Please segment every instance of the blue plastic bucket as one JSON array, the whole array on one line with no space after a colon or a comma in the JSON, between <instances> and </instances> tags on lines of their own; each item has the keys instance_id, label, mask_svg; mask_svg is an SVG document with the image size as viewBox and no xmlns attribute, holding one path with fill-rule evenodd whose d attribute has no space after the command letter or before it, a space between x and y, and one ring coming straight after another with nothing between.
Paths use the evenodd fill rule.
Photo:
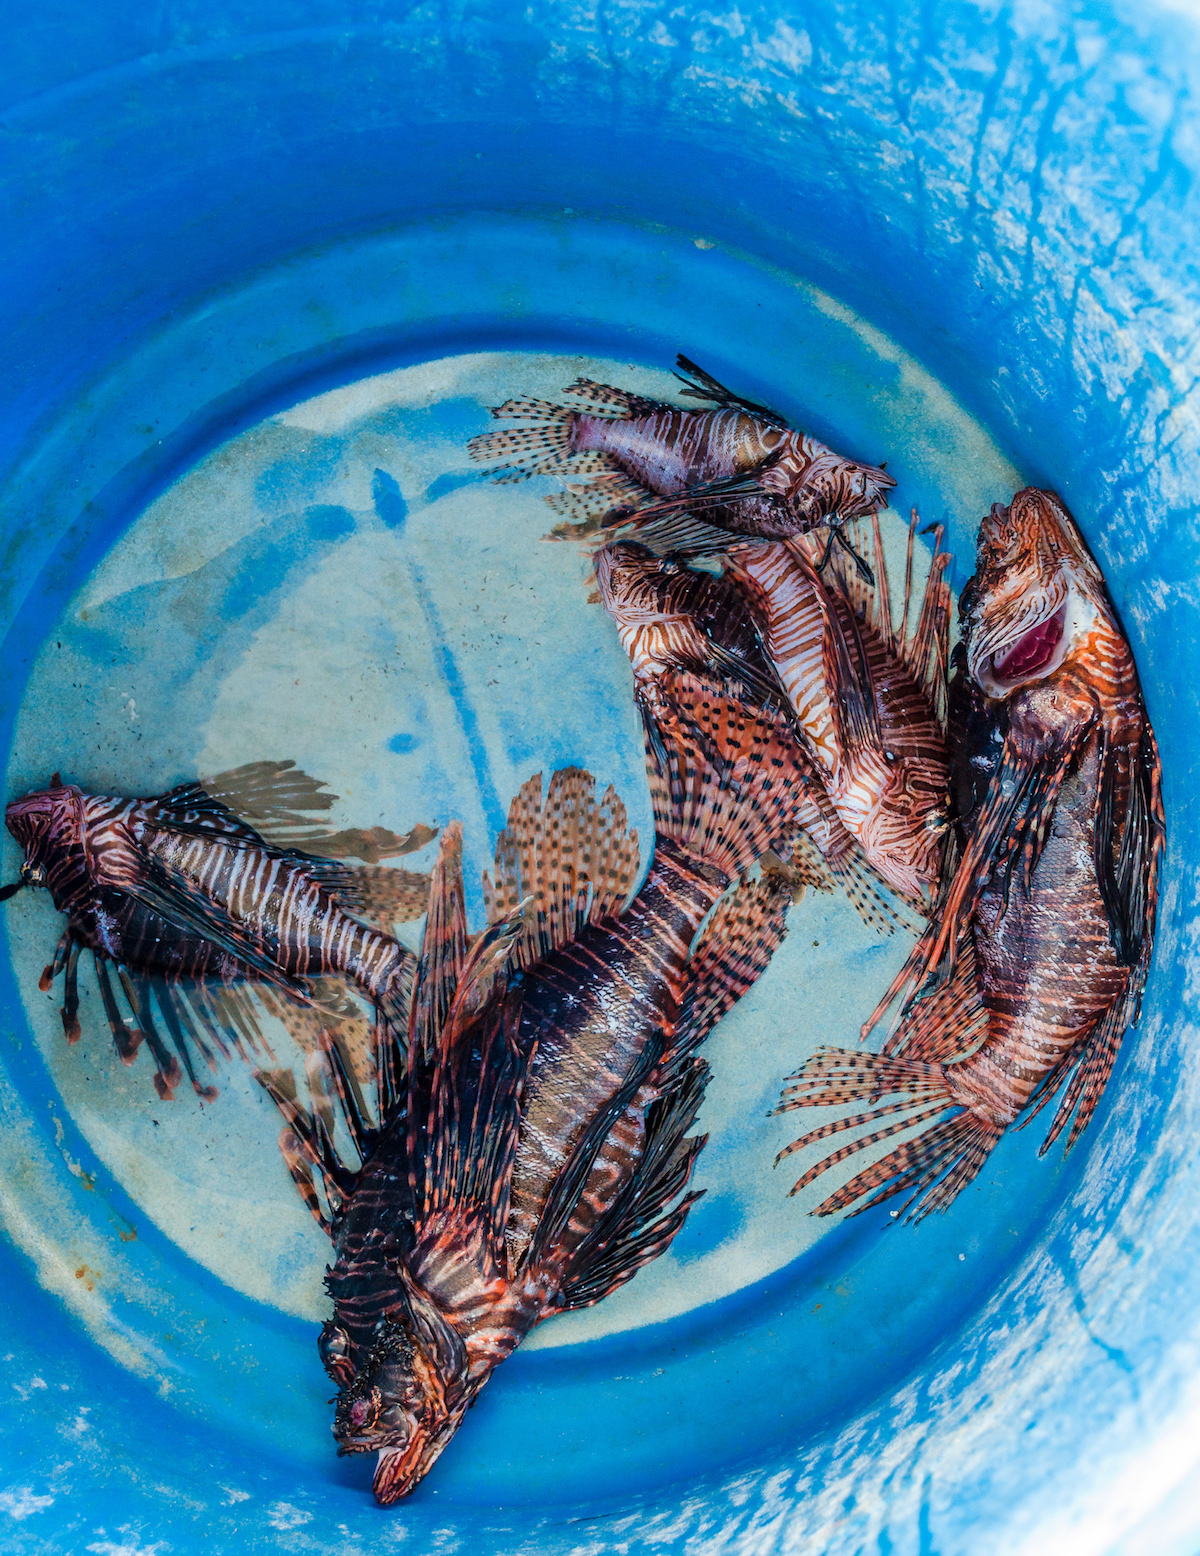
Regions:
<instances>
[{"instance_id":1,"label":"blue plastic bucket","mask_svg":"<svg viewBox=\"0 0 1200 1556\"><path fill-rule=\"evenodd\" d=\"M1006 1140L973 1192L915 1231L863 1216L796 1251L783 1207L779 1246L748 1274L736 1106L710 1148L712 1184L667 1280L621 1323L522 1351L499 1372L434 1474L399 1510L376 1509L363 1463L336 1460L306 1302L320 1304L316 1244L289 1244L257 1286L238 1275L283 1178L264 1102L253 1149L249 1080L201 1115L159 1118L95 1052L47 1052L14 904L0 983L0 1171L9 1402L0 1414L0 1548L126 1556L189 1551L698 1551L1191 1553L1200 1546L1196 1136L1194 798L1184 775L1196 733L1197 220L1197 29L1185 15L1143 7L799 6L675 10L636 2L619 7L277 5L77 8L4 23L3 455L6 792L43 784L52 765L119 787L192 776L209 752L221 646L278 625L276 580L317 577L356 525L354 505L314 498L331 438L388 438L405 449L482 430L482 388L421 392L401 416L385 393L333 426L296 409L369 380L479 359L543 372L560 359L661 372L679 349L862 458L888 457L904 499L947 526L962 582L985 505L1029 481L1061 492L1101 562L1133 643L1163 755L1170 842L1152 984L1099 1115L1071 1159L1036 1159L1036 1129ZM485 834L528 772L585 757L635 789L625 708L580 672L585 642L534 651L535 611L502 652L529 664L530 718L463 728L468 795L426 786L436 820L474 803ZM404 486L383 456L372 519L406 551L412 612L393 627L444 645L466 681L486 668L468 620L480 557L521 584L502 493L471 487L479 527L457 529L454 479ZM760 1114L831 971L794 935L750 1026L718 1035L709 1057ZM217 547L215 479L278 427L306 428L316 451L294 491L300 444L253 478L276 551ZM196 533L231 569L200 609L135 591L199 569L154 550L155 514L184 511L205 480ZM177 1173L169 1195L110 1143L126 1116L177 1141L137 1159ZM367 720L364 739L408 762L422 730ZM361 797L389 799L382 754ZM872 988L896 950L862 952ZM228 1174L229 1221L213 1222L219 1172ZM189 1185L210 1221L187 1225ZM119 631L109 583L124 577Z\"/></svg>"}]
</instances>

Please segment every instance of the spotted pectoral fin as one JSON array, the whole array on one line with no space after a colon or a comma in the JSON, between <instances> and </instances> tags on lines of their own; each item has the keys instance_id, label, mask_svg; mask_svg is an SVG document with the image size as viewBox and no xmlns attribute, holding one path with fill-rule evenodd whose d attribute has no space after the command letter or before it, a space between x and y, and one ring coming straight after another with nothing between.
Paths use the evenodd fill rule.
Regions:
<instances>
[{"instance_id":1,"label":"spotted pectoral fin","mask_svg":"<svg viewBox=\"0 0 1200 1556\"><path fill-rule=\"evenodd\" d=\"M483 876L483 893L489 921L494 924L528 898L532 906L516 955L519 966L526 968L575 938L587 923L621 912L641 870L637 832L629 830L625 806L610 786L597 801L595 779L585 770L572 767L554 772L544 797L540 772L524 784L511 803L506 827L497 839L493 876Z\"/></svg>"}]
</instances>

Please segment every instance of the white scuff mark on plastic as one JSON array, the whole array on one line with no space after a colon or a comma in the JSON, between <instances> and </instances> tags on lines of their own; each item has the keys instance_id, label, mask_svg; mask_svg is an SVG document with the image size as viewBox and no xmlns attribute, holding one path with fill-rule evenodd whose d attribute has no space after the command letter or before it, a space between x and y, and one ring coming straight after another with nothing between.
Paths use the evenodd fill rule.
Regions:
<instances>
[{"instance_id":1,"label":"white scuff mark on plastic","mask_svg":"<svg viewBox=\"0 0 1200 1556\"><path fill-rule=\"evenodd\" d=\"M14 1382L12 1388L22 1400L27 1400L35 1391L47 1389L48 1385L42 1377L35 1375L25 1384Z\"/></svg>"},{"instance_id":2,"label":"white scuff mark on plastic","mask_svg":"<svg viewBox=\"0 0 1200 1556\"><path fill-rule=\"evenodd\" d=\"M125 1538L119 1544L106 1538L88 1545L85 1549L96 1556L157 1556L161 1552L168 1551L173 1548L165 1542L159 1541L145 1545L141 1544L129 1526L123 1526L117 1533ZM103 1536L105 1531L99 1528L98 1533Z\"/></svg>"},{"instance_id":3,"label":"white scuff mark on plastic","mask_svg":"<svg viewBox=\"0 0 1200 1556\"><path fill-rule=\"evenodd\" d=\"M275 1501L268 1510L267 1522L278 1531L290 1531L301 1527L312 1520L313 1514L284 1501Z\"/></svg>"},{"instance_id":4,"label":"white scuff mark on plastic","mask_svg":"<svg viewBox=\"0 0 1200 1556\"><path fill-rule=\"evenodd\" d=\"M34 1494L31 1487L9 1487L0 1492L0 1510L19 1522L54 1505L55 1498L51 1495L41 1496Z\"/></svg>"}]
</instances>

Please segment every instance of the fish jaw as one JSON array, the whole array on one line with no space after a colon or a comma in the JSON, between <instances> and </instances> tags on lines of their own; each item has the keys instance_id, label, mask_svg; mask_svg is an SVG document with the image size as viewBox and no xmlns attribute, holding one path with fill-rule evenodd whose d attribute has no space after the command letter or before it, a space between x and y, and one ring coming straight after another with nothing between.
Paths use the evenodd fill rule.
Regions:
<instances>
[{"instance_id":1,"label":"fish jaw","mask_svg":"<svg viewBox=\"0 0 1200 1556\"><path fill-rule=\"evenodd\" d=\"M1106 608L1103 580L1072 519L1054 494L1029 487L1017 493L1008 507L996 503L980 526L976 573L963 593L969 674L990 698L1004 698L1020 687L1053 675L1094 630Z\"/></svg>"},{"instance_id":2,"label":"fish jaw","mask_svg":"<svg viewBox=\"0 0 1200 1556\"><path fill-rule=\"evenodd\" d=\"M420 1425L415 1425L407 1443L402 1446L380 1448L373 1483L373 1493L378 1506L391 1506L409 1496L429 1472L461 1425L467 1406L466 1401L432 1433Z\"/></svg>"}]
</instances>

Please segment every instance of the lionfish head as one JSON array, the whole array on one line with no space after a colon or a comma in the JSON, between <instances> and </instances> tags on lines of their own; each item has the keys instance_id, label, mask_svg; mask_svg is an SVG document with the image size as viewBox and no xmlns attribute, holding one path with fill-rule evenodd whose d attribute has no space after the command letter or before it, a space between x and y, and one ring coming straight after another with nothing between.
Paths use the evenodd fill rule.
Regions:
<instances>
[{"instance_id":1,"label":"lionfish head","mask_svg":"<svg viewBox=\"0 0 1200 1556\"><path fill-rule=\"evenodd\" d=\"M812 528L828 520L839 524L866 516L888 506L887 494L897 483L883 468L845 459L822 445L809 441L810 463L798 473L788 499L791 506L806 528Z\"/></svg>"},{"instance_id":2,"label":"lionfish head","mask_svg":"<svg viewBox=\"0 0 1200 1556\"><path fill-rule=\"evenodd\" d=\"M628 540L608 543L595 553L594 564L601 600L609 614L618 615L628 610L644 607L653 597L654 587L662 572L662 561L647 547L637 542Z\"/></svg>"},{"instance_id":3,"label":"lionfish head","mask_svg":"<svg viewBox=\"0 0 1200 1556\"><path fill-rule=\"evenodd\" d=\"M1004 697L1030 682L1051 676L1095 624L1104 597L1102 579L1067 510L1052 493L1029 487L1017 493L1008 507L996 503L980 527L976 573L963 592L960 608L967 645L969 673L990 697Z\"/></svg>"},{"instance_id":4,"label":"lionfish head","mask_svg":"<svg viewBox=\"0 0 1200 1556\"><path fill-rule=\"evenodd\" d=\"M333 1429L340 1455L376 1451L378 1460L372 1487L380 1505L389 1505L408 1495L428 1472L457 1429L473 1394L466 1379L467 1362L463 1341L431 1299L407 1282L399 1306L379 1321L366 1346L354 1346L346 1329L333 1320L324 1326L319 1343L320 1358L339 1387Z\"/></svg>"},{"instance_id":5,"label":"lionfish head","mask_svg":"<svg viewBox=\"0 0 1200 1556\"><path fill-rule=\"evenodd\" d=\"M920 755L884 750L880 754L883 764L876 784L871 783L873 763L863 762L862 788L877 790L863 817L860 837L877 871L895 889L915 900L937 882L948 824L948 769L945 762L933 760L928 753Z\"/></svg>"},{"instance_id":6,"label":"lionfish head","mask_svg":"<svg viewBox=\"0 0 1200 1556\"><path fill-rule=\"evenodd\" d=\"M49 788L11 802L6 809L6 826L25 854L21 872L22 883L28 885L44 885L49 864L55 850L74 834L76 823L76 802L81 792L76 786L63 784L55 772Z\"/></svg>"}]
</instances>

